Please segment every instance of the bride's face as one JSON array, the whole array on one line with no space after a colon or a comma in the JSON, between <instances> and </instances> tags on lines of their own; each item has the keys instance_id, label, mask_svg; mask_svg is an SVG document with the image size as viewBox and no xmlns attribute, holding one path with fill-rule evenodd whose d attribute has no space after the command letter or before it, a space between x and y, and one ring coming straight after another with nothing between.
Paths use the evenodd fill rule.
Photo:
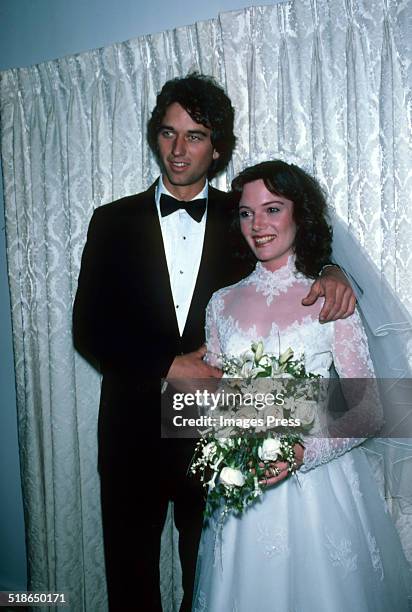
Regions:
<instances>
[{"instance_id":1,"label":"bride's face","mask_svg":"<svg viewBox=\"0 0 412 612\"><path fill-rule=\"evenodd\" d=\"M239 205L240 224L242 233L253 253L269 270L273 271L285 265L289 256L293 253L293 249L296 233L296 225L293 218L293 202L285 197L273 194L266 187L262 179L244 185Z\"/></svg>"}]
</instances>

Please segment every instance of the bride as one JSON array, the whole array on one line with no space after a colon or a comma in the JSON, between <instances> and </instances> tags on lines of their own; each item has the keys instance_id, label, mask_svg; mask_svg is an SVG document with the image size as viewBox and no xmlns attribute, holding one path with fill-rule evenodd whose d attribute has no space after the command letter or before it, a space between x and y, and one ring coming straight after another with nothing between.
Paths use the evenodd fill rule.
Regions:
<instances>
[{"instance_id":1,"label":"bride","mask_svg":"<svg viewBox=\"0 0 412 612\"><path fill-rule=\"evenodd\" d=\"M383 499L380 495L361 445L365 438L307 438L299 456L302 460L298 478L288 477L286 471L268 480L271 484L259 501L251 506L240 517L230 514L219 527L219 511L205 525L200 545L193 608L197 612L407 612L409 571L399 539ZM299 167L272 160L246 169L233 181L232 188L240 193L239 214L241 232L257 261L255 269L248 277L215 293L208 304L206 330L209 363L219 366L219 354L240 355L255 341L263 339L267 352L277 353L292 347L296 358L304 356L306 369L328 379L332 364L341 378L373 378L374 374L366 337L358 312L347 319L321 325L318 320L320 305L302 306L301 300L329 257L331 250L331 231L325 219L326 203L318 184ZM377 431L381 423L380 414L370 415Z\"/></svg>"}]
</instances>

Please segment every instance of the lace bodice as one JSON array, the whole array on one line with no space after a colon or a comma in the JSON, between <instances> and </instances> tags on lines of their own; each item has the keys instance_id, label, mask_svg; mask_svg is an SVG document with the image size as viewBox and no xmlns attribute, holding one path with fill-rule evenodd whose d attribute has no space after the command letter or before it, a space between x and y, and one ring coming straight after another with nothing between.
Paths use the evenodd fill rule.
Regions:
<instances>
[{"instance_id":1,"label":"lace bodice","mask_svg":"<svg viewBox=\"0 0 412 612\"><path fill-rule=\"evenodd\" d=\"M349 318L330 323L320 324L318 318L322 305L319 300L312 306L303 306L301 302L308 292L313 281L295 270L294 258L290 257L287 264L275 272L268 271L259 261L249 276L237 283L214 293L207 307L206 322L207 361L219 367L219 353L236 357L249 349L253 341L263 340L266 352L278 354L291 347L295 358L304 357L306 370L327 378L332 362L340 378L373 378L374 374L366 337L358 312ZM301 470L306 471L341 454L364 440L359 438L311 438L305 441L305 463ZM373 415L377 430L381 424L381 413Z\"/></svg>"}]
</instances>

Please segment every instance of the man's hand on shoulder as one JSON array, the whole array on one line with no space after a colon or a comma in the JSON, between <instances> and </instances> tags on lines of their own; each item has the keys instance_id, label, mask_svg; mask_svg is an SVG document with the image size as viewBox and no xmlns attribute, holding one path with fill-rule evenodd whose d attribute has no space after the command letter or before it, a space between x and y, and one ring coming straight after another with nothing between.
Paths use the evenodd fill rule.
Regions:
<instances>
[{"instance_id":1,"label":"man's hand on shoulder","mask_svg":"<svg viewBox=\"0 0 412 612\"><path fill-rule=\"evenodd\" d=\"M309 293L302 301L303 305L308 306L313 305L319 297L325 297L325 301L319 315L319 321L323 323L346 318L350 316L354 313L356 302L356 298L352 288L347 278L338 266L333 265L325 267L320 276L312 285Z\"/></svg>"},{"instance_id":2,"label":"man's hand on shoulder","mask_svg":"<svg viewBox=\"0 0 412 612\"><path fill-rule=\"evenodd\" d=\"M193 392L198 389L199 385L194 382L198 379L220 379L222 375L222 371L206 363L203 358L206 353L206 348L204 345L196 351L175 357L167 375L167 381L171 383L173 387L183 392Z\"/></svg>"}]
</instances>

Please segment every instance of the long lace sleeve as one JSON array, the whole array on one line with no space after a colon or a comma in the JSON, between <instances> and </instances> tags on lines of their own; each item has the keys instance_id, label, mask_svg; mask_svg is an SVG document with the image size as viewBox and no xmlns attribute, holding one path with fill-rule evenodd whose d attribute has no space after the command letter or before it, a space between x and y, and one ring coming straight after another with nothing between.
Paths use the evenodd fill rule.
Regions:
<instances>
[{"instance_id":1,"label":"long lace sleeve","mask_svg":"<svg viewBox=\"0 0 412 612\"><path fill-rule=\"evenodd\" d=\"M337 421L334 431L334 436L356 430L363 432L376 433L383 424L383 414L374 379L374 372L365 332L358 313L356 311L353 316L344 320L339 320L334 323L334 335L332 351L335 368L341 379L365 379L365 384L349 382L346 386L343 380L342 388L344 395L350 407L349 411ZM304 463L301 468L301 472L306 472L343 454L363 442L367 438L361 437L331 437L329 438L309 438L305 440Z\"/></svg>"},{"instance_id":2,"label":"long lace sleeve","mask_svg":"<svg viewBox=\"0 0 412 612\"><path fill-rule=\"evenodd\" d=\"M216 294L214 294L209 302L207 306L206 313L205 331L207 351L204 360L210 365L217 367L221 367L219 356L222 352L219 337L217 323L217 315L216 311L217 301Z\"/></svg>"}]
</instances>

